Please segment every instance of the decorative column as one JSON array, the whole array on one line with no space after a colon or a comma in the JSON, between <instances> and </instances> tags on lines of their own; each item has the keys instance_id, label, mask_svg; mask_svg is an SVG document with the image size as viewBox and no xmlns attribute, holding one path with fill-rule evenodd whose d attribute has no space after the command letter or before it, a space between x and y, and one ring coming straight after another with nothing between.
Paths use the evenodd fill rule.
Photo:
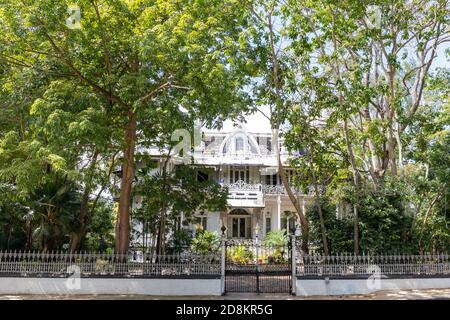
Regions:
<instances>
[{"instance_id":1,"label":"decorative column","mask_svg":"<svg viewBox=\"0 0 450 320\"><path fill-rule=\"evenodd\" d=\"M305 198L303 195L301 198L301 206L303 214L305 215Z\"/></svg>"},{"instance_id":2,"label":"decorative column","mask_svg":"<svg viewBox=\"0 0 450 320\"><path fill-rule=\"evenodd\" d=\"M262 227L262 231L261 233L264 238L265 233L267 229L266 224L266 213L264 209L265 209L264 207L261 211Z\"/></svg>"},{"instance_id":3,"label":"decorative column","mask_svg":"<svg viewBox=\"0 0 450 320\"><path fill-rule=\"evenodd\" d=\"M275 218L276 222L275 230L280 230L281 228L281 197L282 196L278 195L277 200L277 205L276 220Z\"/></svg>"}]
</instances>

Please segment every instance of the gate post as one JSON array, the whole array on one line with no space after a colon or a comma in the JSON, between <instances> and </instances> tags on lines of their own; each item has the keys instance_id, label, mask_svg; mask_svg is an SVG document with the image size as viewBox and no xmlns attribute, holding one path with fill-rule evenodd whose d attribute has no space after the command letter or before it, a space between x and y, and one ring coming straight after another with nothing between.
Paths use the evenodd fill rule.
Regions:
<instances>
[{"instance_id":1,"label":"gate post","mask_svg":"<svg viewBox=\"0 0 450 320\"><path fill-rule=\"evenodd\" d=\"M257 293L260 293L260 289L259 268L259 248L258 235L256 235L256 243L255 241L256 248L256 289Z\"/></svg>"},{"instance_id":2,"label":"gate post","mask_svg":"<svg viewBox=\"0 0 450 320\"><path fill-rule=\"evenodd\" d=\"M291 279L292 283L291 286L292 290L291 294L294 295L296 295L296 284L297 280L296 275L296 244L295 235L291 235L291 268L292 274Z\"/></svg>"},{"instance_id":3,"label":"gate post","mask_svg":"<svg viewBox=\"0 0 450 320\"><path fill-rule=\"evenodd\" d=\"M226 294L225 289L225 273L226 255L226 240L225 236L222 237L221 246L221 294L224 295Z\"/></svg>"}]
</instances>

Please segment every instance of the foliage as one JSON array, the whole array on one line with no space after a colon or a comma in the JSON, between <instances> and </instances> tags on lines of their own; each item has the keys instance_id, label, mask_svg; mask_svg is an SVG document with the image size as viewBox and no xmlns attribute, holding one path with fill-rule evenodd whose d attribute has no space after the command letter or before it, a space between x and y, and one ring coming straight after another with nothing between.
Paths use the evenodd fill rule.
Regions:
<instances>
[{"instance_id":1,"label":"foliage","mask_svg":"<svg viewBox=\"0 0 450 320\"><path fill-rule=\"evenodd\" d=\"M290 155L289 164L294 174L290 184L304 192L314 191L314 204L309 207L306 220L301 209L295 208L302 226L302 241L332 251L426 251L450 249L449 209L450 151L449 117L450 71L444 61L439 69L434 67L450 36L448 0L310 1L235 0L113 1L77 0L82 12L81 29L69 29L66 24L68 6L72 1L29 0L23 1L3 0L0 6L0 170L0 247L14 249L78 249L100 250L111 247L113 223L117 223L116 249L128 250L131 196L142 196L143 206L131 212L133 223L143 223L143 231L157 238L158 247L163 247L169 234L174 233L174 247L189 242L187 235L178 234L180 215L191 223L197 211L223 211L226 207L226 191L212 180L200 182L195 179L195 168L180 165L173 171L164 164L156 175L144 168L149 157L145 150L154 145L169 158L177 141L170 141L174 130L184 128L193 134L194 123L219 128L225 118L235 119L261 105L268 107L274 133L279 132ZM112 178L119 166L122 174L120 190ZM344 217L335 217L334 205L347 207ZM375 5L380 16L373 22L370 10ZM110 196L118 194L117 216Z\"/></svg>"},{"instance_id":2,"label":"foliage","mask_svg":"<svg viewBox=\"0 0 450 320\"><path fill-rule=\"evenodd\" d=\"M336 215L336 204L332 202L329 198L322 198L321 203L327 235L327 239L330 252L332 254L347 252L351 252L353 249L353 229L352 220L350 216L338 217ZM314 201L307 209L307 215L310 222L311 220L310 239L312 247L319 249L317 250L323 253L323 244L321 235L320 224L318 213L318 206Z\"/></svg>"},{"instance_id":3,"label":"foliage","mask_svg":"<svg viewBox=\"0 0 450 320\"><path fill-rule=\"evenodd\" d=\"M266 233L266 234L263 239L263 246L279 247L283 247L287 245L289 239L288 238L287 231L285 230L276 230Z\"/></svg>"},{"instance_id":4,"label":"foliage","mask_svg":"<svg viewBox=\"0 0 450 320\"><path fill-rule=\"evenodd\" d=\"M167 234L176 232L180 226L178 223L180 216L183 215L184 223L194 222L195 218L194 213L201 211L221 211L226 209L227 203L227 191L222 189L220 185L212 179L201 181L197 180L197 169L187 165L178 165L175 169L169 172L163 170L149 175L150 168L145 168L139 171L140 180L135 187L135 192L142 197L142 207L136 210L137 215L135 217L140 223L149 223L150 228L147 231L158 237L159 246L164 246L164 240Z\"/></svg>"},{"instance_id":5,"label":"foliage","mask_svg":"<svg viewBox=\"0 0 450 320\"><path fill-rule=\"evenodd\" d=\"M215 253L219 252L221 241L221 236L216 232L198 229L195 236L192 240L191 248L193 252L202 254Z\"/></svg>"},{"instance_id":6,"label":"foliage","mask_svg":"<svg viewBox=\"0 0 450 320\"><path fill-rule=\"evenodd\" d=\"M168 242L167 247L168 253L177 253L181 252L185 249L191 247L191 246L193 239L192 231L183 228L175 231L172 236Z\"/></svg>"},{"instance_id":7,"label":"foliage","mask_svg":"<svg viewBox=\"0 0 450 320\"><path fill-rule=\"evenodd\" d=\"M83 243L83 248L88 251L105 252L113 248L114 240L114 227L113 210L108 202L104 201L101 201L98 206L90 221L89 222L86 235L86 238Z\"/></svg>"},{"instance_id":8,"label":"foliage","mask_svg":"<svg viewBox=\"0 0 450 320\"><path fill-rule=\"evenodd\" d=\"M227 248L227 254L228 260L232 261L233 263L246 265L251 263L253 259L253 253L249 248L242 244L241 244Z\"/></svg>"}]
</instances>

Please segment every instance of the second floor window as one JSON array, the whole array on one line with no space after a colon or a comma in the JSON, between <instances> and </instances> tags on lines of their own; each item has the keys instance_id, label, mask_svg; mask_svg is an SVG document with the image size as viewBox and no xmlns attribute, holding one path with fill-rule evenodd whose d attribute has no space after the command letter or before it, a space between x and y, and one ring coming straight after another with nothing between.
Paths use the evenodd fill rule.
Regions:
<instances>
[{"instance_id":1,"label":"second floor window","mask_svg":"<svg viewBox=\"0 0 450 320\"><path fill-rule=\"evenodd\" d=\"M277 185L277 176L276 174L274 175L266 175L266 185Z\"/></svg>"},{"instance_id":2,"label":"second floor window","mask_svg":"<svg viewBox=\"0 0 450 320\"><path fill-rule=\"evenodd\" d=\"M230 169L230 183L235 183L239 181L240 180L246 183L249 183L249 171L247 167L242 167L244 168L234 168Z\"/></svg>"}]
</instances>

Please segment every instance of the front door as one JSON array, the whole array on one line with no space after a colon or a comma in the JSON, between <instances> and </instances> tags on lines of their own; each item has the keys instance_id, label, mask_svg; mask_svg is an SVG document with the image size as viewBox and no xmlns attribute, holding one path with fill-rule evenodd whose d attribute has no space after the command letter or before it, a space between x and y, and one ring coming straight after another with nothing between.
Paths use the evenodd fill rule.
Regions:
<instances>
[{"instance_id":1,"label":"front door","mask_svg":"<svg viewBox=\"0 0 450 320\"><path fill-rule=\"evenodd\" d=\"M234 238L250 238L250 217L232 217L230 218L231 222L230 224L231 226L231 237Z\"/></svg>"}]
</instances>

